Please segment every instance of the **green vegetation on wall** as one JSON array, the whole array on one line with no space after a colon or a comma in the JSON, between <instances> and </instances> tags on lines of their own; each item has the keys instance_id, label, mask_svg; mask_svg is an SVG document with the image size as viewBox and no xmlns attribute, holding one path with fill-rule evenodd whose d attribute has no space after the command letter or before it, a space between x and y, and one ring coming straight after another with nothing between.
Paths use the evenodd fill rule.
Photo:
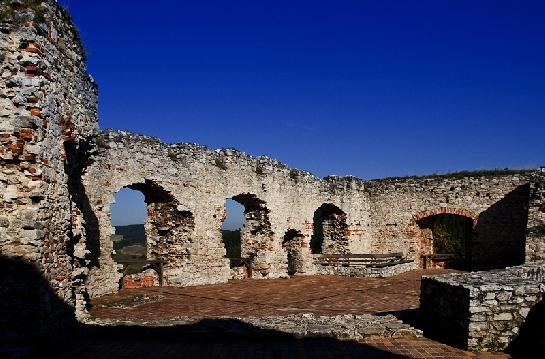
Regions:
<instances>
[{"instance_id":1,"label":"green vegetation on wall","mask_svg":"<svg viewBox=\"0 0 545 359\"><path fill-rule=\"evenodd\" d=\"M466 244L470 241L472 230L472 223L471 219L462 216L452 215L437 215L432 218L430 227L433 233L434 253L437 254L456 254L462 256L466 255Z\"/></svg>"}]
</instances>

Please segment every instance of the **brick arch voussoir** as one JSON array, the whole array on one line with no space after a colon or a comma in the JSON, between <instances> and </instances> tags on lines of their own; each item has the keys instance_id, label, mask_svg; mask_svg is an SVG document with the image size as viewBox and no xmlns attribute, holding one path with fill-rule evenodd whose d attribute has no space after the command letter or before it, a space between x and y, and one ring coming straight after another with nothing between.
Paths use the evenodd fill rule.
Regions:
<instances>
[{"instance_id":1,"label":"brick arch voussoir","mask_svg":"<svg viewBox=\"0 0 545 359\"><path fill-rule=\"evenodd\" d=\"M466 209L460 208L442 207L420 211L414 214L411 218L410 227L418 227L418 221L419 221L427 217L443 214L449 214L461 216L466 217L471 219L473 223L473 227L475 227L478 219L478 215L474 212Z\"/></svg>"}]
</instances>

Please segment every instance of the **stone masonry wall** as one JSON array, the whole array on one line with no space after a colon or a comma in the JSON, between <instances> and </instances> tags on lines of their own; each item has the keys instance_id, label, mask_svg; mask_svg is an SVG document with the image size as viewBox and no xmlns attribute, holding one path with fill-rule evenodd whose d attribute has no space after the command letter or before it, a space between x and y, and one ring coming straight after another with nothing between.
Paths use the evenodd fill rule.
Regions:
<instances>
[{"instance_id":1,"label":"stone masonry wall","mask_svg":"<svg viewBox=\"0 0 545 359\"><path fill-rule=\"evenodd\" d=\"M346 213L348 220L357 223L362 216L362 206L357 202L365 202L363 191L353 192L358 186L362 186L362 181L351 178L343 179L333 177L326 181L322 181L306 172L291 169L276 161L263 157L254 158L233 150L212 151L197 145L167 145L151 137L139 136L124 132L105 132L97 141L97 154L92 157L93 163L88 169L83 178L89 205L96 217L96 229L89 228L88 233L96 233L100 249L98 264L91 269L88 286L92 296L117 290L119 278L116 265L111 258L112 243L110 239L113 229L110 219L110 206L117 191L124 187L139 188L137 184L153 183L174 198L180 210L190 213L194 219L194 228L184 245L186 256L165 270L165 282L177 285L189 285L222 282L229 278L229 267L221 237L221 224L225 216L225 200L232 197L246 206L247 225L243 231L243 254L254 255L254 278L270 278L287 276L288 248L281 247L284 237L289 230L296 230L300 232L299 274L313 274L312 258L308 249L313 229L312 221L315 210L324 203L333 203ZM352 242L362 242L361 224L353 224L352 228L359 229L345 235ZM356 202L347 202L345 193L353 191L352 199L361 198Z\"/></svg>"},{"instance_id":2,"label":"stone masonry wall","mask_svg":"<svg viewBox=\"0 0 545 359\"><path fill-rule=\"evenodd\" d=\"M70 189L71 180L79 169L77 154L81 149L80 142L97 129L97 87L86 73L83 51L78 35L67 14L53 1L28 1L3 1L0 5L0 118L0 255L32 268L44 278L48 284L37 296L43 299L31 310L36 311L34 330L58 325L64 319L55 313L63 311L50 304L57 301L47 296L58 296L67 307L76 307L79 314L85 311L83 280L86 272L84 234L79 231L81 220ZM2 300L2 312L13 313L21 298L10 298L11 287L2 288L8 293ZM27 285L30 294L37 282L18 280L3 270L2 283L18 282L19 287ZM28 323L12 320L11 316L1 315L0 326L6 321L9 327L21 326L28 334L33 331L23 326Z\"/></svg>"},{"instance_id":3,"label":"stone masonry wall","mask_svg":"<svg viewBox=\"0 0 545 359\"><path fill-rule=\"evenodd\" d=\"M469 217L474 224L471 248L473 268L497 268L524 263L526 226L530 187L530 171L470 175L459 177L439 176L390 180L364 181L351 177L327 177L323 181L303 171L291 169L276 161L263 157L254 158L234 150L210 150L204 147L188 144L167 145L154 138L122 132L104 132L96 141L97 150L83 179L90 207L97 218L95 228L89 228L87 233L96 233L97 238L88 240L99 244L98 264L92 268L87 285L92 296L116 291L119 280L118 268L111 258L112 246L110 236L113 231L110 218L109 208L117 191L124 187L139 188L144 192L144 183L152 183L173 198L179 210L187 212L194 221L191 232L185 232L184 244L178 247L184 253L183 257L171 263L165 273L165 282L174 285L190 285L222 282L229 278L229 268L220 231L222 221L225 217L225 199L232 198L244 204L247 223L242 232L242 254L254 258L254 278L270 278L288 276L288 252L294 253L294 249L282 245L284 237L290 230L298 231L301 250L297 255L299 274L316 273L309 248L315 211L324 205L339 208L335 218L341 218L343 231L327 237L349 253L378 253L401 252L418 263L429 248L422 244L425 233L417 224L418 220L435 214L448 213Z\"/></svg>"},{"instance_id":4,"label":"stone masonry wall","mask_svg":"<svg viewBox=\"0 0 545 359\"><path fill-rule=\"evenodd\" d=\"M545 260L545 167L543 167L534 173L531 178L531 187L526 240L526 261Z\"/></svg>"},{"instance_id":5,"label":"stone masonry wall","mask_svg":"<svg viewBox=\"0 0 545 359\"><path fill-rule=\"evenodd\" d=\"M421 287L421 314L435 328L434 332L443 333L448 341L465 349L475 350L494 351L504 350L517 336L520 330L532 308L542 300L545 294L545 262L540 261L501 270L451 274L432 277L423 277Z\"/></svg>"},{"instance_id":6,"label":"stone masonry wall","mask_svg":"<svg viewBox=\"0 0 545 359\"><path fill-rule=\"evenodd\" d=\"M231 276L220 229L225 216L225 200L231 197L244 205L247 222L242 234L242 254L253 257L253 278L272 278L316 273L310 248L316 211L320 208L336 208L333 213L322 218L323 252L370 253L402 252L419 266L422 255L431 254L430 233L418 225L419 220L439 214L453 214L470 218L473 224L470 256L472 268L499 268L545 258L544 209L544 171L528 171L406 178L365 181L352 177L331 176L321 179L263 156L255 158L231 149L212 150L193 144L165 144L154 138L118 131L97 132L97 87L86 72L83 49L69 15L53 0L8 0L0 3L0 212L0 259L5 270L0 273L0 288L5 295L0 305L0 323L14 332L31 328L46 330L75 314L81 318L86 314L86 298L117 291L121 277L119 267L112 259L112 252L110 207L117 192L125 186L144 192L149 214L145 226L148 239L148 257L165 260L164 284L180 286L224 282ZM25 294L37 302L20 309L26 303L19 299ZM15 316L26 310L33 326ZM291 243L283 242L288 233L298 233ZM396 268L401 271L413 268L412 264Z\"/></svg>"},{"instance_id":7,"label":"stone masonry wall","mask_svg":"<svg viewBox=\"0 0 545 359\"><path fill-rule=\"evenodd\" d=\"M470 218L474 223L473 233L470 244L470 269L490 269L522 264L525 256L525 236L528 214L529 190L529 171L520 173L502 174L485 173L481 175L447 176L434 176L418 178L399 178L366 182L366 187L369 193L369 202L368 247L379 252L388 250L404 252L419 262L422 255L431 254L429 235L424 228L420 228L417 222L425 217L441 214L461 215Z\"/></svg>"},{"instance_id":8,"label":"stone masonry wall","mask_svg":"<svg viewBox=\"0 0 545 359\"><path fill-rule=\"evenodd\" d=\"M376 316L378 315L364 314L360 315L346 314L326 316L317 316L310 313L276 316L266 316L254 317L250 316L238 317L218 317L213 320L205 317L178 317L174 320L167 321L145 322L147 326L163 327L168 326L175 327L180 336L191 334L216 333L221 336L226 333L233 334L250 335L255 338L260 332L270 334L269 330L293 335L298 338L311 337L323 337L336 338L342 340L359 340L371 337L417 338L422 336L422 332L404 323L392 315ZM108 320L93 318L87 322L96 325L125 325L126 328L140 323L132 321Z\"/></svg>"}]
</instances>

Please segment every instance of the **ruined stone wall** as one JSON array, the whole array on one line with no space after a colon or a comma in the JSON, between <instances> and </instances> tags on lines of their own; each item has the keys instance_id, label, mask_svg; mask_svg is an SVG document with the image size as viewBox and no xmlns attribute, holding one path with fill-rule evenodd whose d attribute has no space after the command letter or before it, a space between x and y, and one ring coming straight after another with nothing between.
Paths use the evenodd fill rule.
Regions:
<instances>
[{"instance_id":1,"label":"ruined stone wall","mask_svg":"<svg viewBox=\"0 0 545 359\"><path fill-rule=\"evenodd\" d=\"M146 191L146 183L161 189L175 200L178 210L190 213L194 221L191 234L183 234L187 239L179 248L185 255L171 261L165 270L165 283L173 285L188 285L222 282L229 278L229 267L220 230L225 214L225 200L232 197L246 206L247 225L243 232L243 254L254 256L254 279L287 276L288 248L282 248L284 236L290 229L300 231L299 274L313 274L312 259L309 248L315 210L325 203L332 203L346 213L348 227L346 233L349 242L361 247L364 240L362 233L363 212L366 207L362 180L332 177L323 181L303 171L294 170L278 162L265 157L254 158L233 150L212 151L197 145L167 145L151 137L139 136L124 132L105 132L97 141L97 154L92 157L93 162L83 177L89 207L93 209L96 227L87 229L87 233L96 235L96 239L89 237L89 241L98 243L97 262L92 268L88 283L89 290L93 296L116 290L119 282L117 267L111 258L112 244L110 237L113 232L110 217L110 207L116 193L125 186Z\"/></svg>"},{"instance_id":2,"label":"ruined stone wall","mask_svg":"<svg viewBox=\"0 0 545 359\"><path fill-rule=\"evenodd\" d=\"M245 206L246 226L242 231L242 256L254 259L254 278L285 277L288 273L288 255L297 258L298 275L315 273L309 246L313 231L316 210L322 207L338 208L336 214L322 218L329 240L324 246L327 252L339 247L338 252L361 253L402 252L417 262L430 249L421 242L426 238L426 229L418 226L418 220L434 214L449 213L469 217L474 223L471 251L473 268L505 266L524 262L526 225L530 186L527 172L458 177L440 176L366 182L355 178L328 177L321 180L303 171L298 171L265 157L254 158L234 150L210 150L200 146L187 144L167 145L154 138L113 131L104 133L97 140L97 151L84 177L88 204L96 218L94 227L86 231L97 236L87 239L98 244L97 261L88 282L91 295L98 295L116 290L120 278L116 265L111 258L112 245L110 237L113 232L109 209L116 192L125 187L142 190L146 195L146 186L151 186L170 195L177 210L192 218L190 226L174 223L168 226L184 228L175 240L174 231L166 231L163 244L179 255L159 256L149 251L150 259L161 257L169 262L165 274L165 283L173 285L191 285L226 281L230 274L220 230L225 214L225 199L232 198ZM297 241L300 251L282 244L287 231L297 231L300 235ZM329 227L335 220L343 222L342 231L330 231ZM155 237L153 226L146 224L147 232ZM171 216L158 214L161 219Z\"/></svg>"},{"instance_id":3,"label":"ruined stone wall","mask_svg":"<svg viewBox=\"0 0 545 359\"><path fill-rule=\"evenodd\" d=\"M97 86L86 73L83 51L78 35L67 14L53 1L5 1L0 4L0 77L0 256L29 267L28 271L44 277L50 288L43 287L37 296L43 297L32 310L40 312L35 318L43 318L44 324L37 319L32 327L36 330L57 325L62 318L53 319L56 298L47 298L48 294L59 297L69 307L77 305L78 312L84 311L84 289L81 281L85 275L84 263L85 247L83 233L79 232L81 219L70 188L77 179L80 143L97 128ZM10 312L9 294L2 299L3 308ZM19 286L34 286L37 280L26 283L22 280ZM4 276L2 280L11 283L18 280ZM2 314L0 321L10 319ZM21 298L13 298L15 306ZM8 286L5 290L9 293L12 287Z\"/></svg>"},{"instance_id":4,"label":"ruined stone wall","mask_svg":"<svg viewBox=\"0 0 545 359\"><path fill-rule=\"evenodd\" d=\"M499 268L524 263L525 235L527 223L529 194L529 171L517 173L498 174L486 173L481 175L451 176L438 176L389 179L366 182L370 205L368 235L370 248L377 253L388 250L405 252L410 257L420 262L422 255L431 254L428 230L419 226L418 221L427 217L440 214L452 214L470 218L474 223L473 233L470 243L470 268L475 269Z\"/></svg>"},{"instance_id":5,"label":"ruined stone wall","mask_svg":"<svg viewBox=\"0 0 545 359\"><path fill-rule=\"evenodd\" d=\"M421 305L422 317L427 319L435 333L441 333L448 342L465 349L475 350L496 351L504 350L518 335L532 309L542 300L545 293L545 262L533 262L521 266L485 272L462 273L431 277L423 277L421 287ZM542 324L543 318L539 318Z\"/></svg>"},{"instance_id":6,"label":"ruined stone wall","mask_svg":"<svg viewBox=\"0 0 545 359\"><path fill-rule=\"evenodd\" d=\"M3 294L0 306L0 326L12 332L32 333L63 327L74 315L85 316L86 297L117 291L121 277L119 267L112 259L112 252L110 207L116 192L125 187L143 191L149 214L146 223L148 258L165 260L164 284L180 286L224 282L231 276L220 227L225 217L225 199L232 198L245 205L247 224L242 233L242 254L253 257L253 278L269 278L316 273L310 248L316 210L325 205L339 209L333 215L322 218L323 252L370 253L402 252L416 262L379 270L346 271L345 275L386 275L413 268L430 250L430 233L417 224L420 219L439 214L454 214L470 218L474 226L470 251L472 268L495 268L545 258L544 171L455 176L436 176L365 181L350 177L328 177L322 180L304 171L292 169L266 157L251 157L235 150L213 150L190 144L167 145L154 138L122 132L97 132L97 87L86 72L82 46L67 13L52 0L25 0L0 2L0 220L0 290ZM491 316L473 317L475 330L487 327L493 333L515 333L514 329L495 322L507 321L507 312L518 321L543 292L539 286L538 292L516 291L491 289L475 300L470 291L468 309L478 301L490 309ZM486 347L493 339L477 339L469 344ZM297 234L285 243L287 233Z\"/></svg>"}]
</instances>

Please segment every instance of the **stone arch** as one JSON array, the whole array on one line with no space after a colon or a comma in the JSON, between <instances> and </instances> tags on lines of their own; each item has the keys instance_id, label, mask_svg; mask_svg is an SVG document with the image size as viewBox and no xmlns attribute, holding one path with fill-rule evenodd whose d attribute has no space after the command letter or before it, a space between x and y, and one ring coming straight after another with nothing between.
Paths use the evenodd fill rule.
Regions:
<instances>
[{"instance_id":1,"label":"stone arch","mask_svg":"<svg viewBox=\"0 0 545 359\"><path fill-rule=\"evenodd\" d=\"M411 218L409 229L409 233L412 238L410 251L420 267L428 267L433 266L463 268L467 269L471 267L471 245L477 223L478 215L471 211L466 209L443 207L430 209L417 212ZM463 235L459 243L451 246L456 253L439 253L445 251L443 246L439 246L438 243L434 243L433 232L434 224L437 220L444 221L454 221ZM435 262L429 260L435 255L442 258Z\"/></svg>"},{"instance_id":2,"label":"stone arch","mask_svg":"<svg viewBox=\"0 0 545 359\"><path fill-rule=\"evenodd\" d=\"M116 193L123 188L139 191L143 194L147 209L147 214L144 226L146 237L146 260L160 260L164 262L163 269L163 281L166 285L180 281L179 275L179 269L190 262L192 243L192 236L195 225L195 221L193 213L182 206L176 198L162 186L153 180L145 180L123 185L116 189L106 211L109 229L104 233L114 233L109 209ZM110 238L102 235L101 245L107 250L114 247Z\"/></svg>"},{"instance_id":3,"label":"stone arch","mask_svg":"<svg viewBox=\"0 0 545 359\"><path fill-rule=\"evenodd\" d=\"M147 255L148 259L158 259L169 261L174 257L182 255L182 253L174 253L172 247L178 247L192 233L194 226L194 218L193 213L181 206L171 193L154 181L148 180L123 186L121 188L127 188L141 192L144 196L147 209L147 217L145 223L145 228L147 239Z\"/></svg>"},{"instance_id":4,"label":"stone arch","mask_svg":"<svg viewBox=\"0 0 545 359\"><path fill-rule=\"evenodd\" d=\"M478 215L471 211L466 209L445 207L441 207L437 208L424 210L418 212L413 215L411 219L410 226L416 226L418 221L426 217L442 214L446 214L457 215L467 217L473 221L474 227L477 223Z\"/></svg>"},{"instance_id":5,"label":"stone arch","mask_svg":"<svg viewBox=\"0 0 545 359\"><path fill-rule=\"evenodd\" d=\"M346 221L347 217L346 213L337 206L331 203L324 203L314 211L313 222L313 234L311 240L311 249L314 254L326 253L331 254L336 254L349 253L347 231L348 227Z\"/></svg>"},{"instance_id":6,"label":"stone arch","mask_svg":"<svg viewBox=\"0 0 545 359\"><path fill-rule=\"evenodd\" d=\"M254 194L246 192L235 195L230 198L244 206L244 211L245 223L240 232L240 249L241 257L252 261L252 275L266 277L270 274L271 264L269 259L267 253L274 250L274 234L272 230L269 215L270 211L266 203Z\"/></svg>"}]
</instances>

